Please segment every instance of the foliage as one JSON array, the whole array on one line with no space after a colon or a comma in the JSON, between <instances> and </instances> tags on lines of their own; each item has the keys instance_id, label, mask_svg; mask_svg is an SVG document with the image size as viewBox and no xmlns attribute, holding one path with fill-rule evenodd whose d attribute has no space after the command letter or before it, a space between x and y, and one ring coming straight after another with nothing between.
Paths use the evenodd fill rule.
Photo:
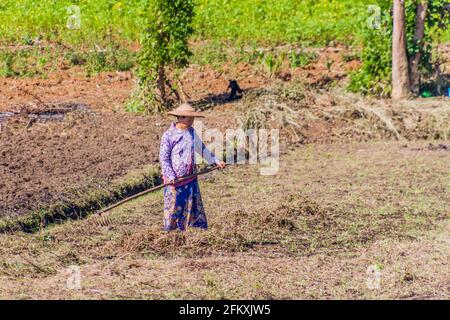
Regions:
<instances>
[{"instance_id":1,"label":"foliage","mask_svg":"<svg viewBox=\"0 0 450 320\"><path fill-rule=\"evenodd\" d=\"M39 38L46 41L60 41L71 46L77 45L91 47L95 44L104 45L108 42L108 37L111 31L119 37L122 42L134 41L139 33L139 27L142 23L141 14L147 0L57 0L23 0L19 1L11 0L1 0L0 5L0 15L2 19L0 26L0 42L22 42L27 39L32 40ZM74 4L80 8L80 16L81 22L80 29L71 29L67 27L67 22L71 14L67 9Z\"/></svg>"},{"instance_id":2,"label":"foliage","mask_svg":"<svg viewBox=\"0 0 450 320\"><path fill-rule=\"evenodd\" d=\"M293 68L297 67L301 67L303 68L310 64L313 61L317 59L317 54L314 52L307 52L302 51L298 52L292 52L289 57L291 67Z\"/></svg>"},{"instance_id":3,"label":"foliage","mask_svg":"<svg viewBox=\"0 0 450 320\"><path fill-rule=\"evenodd\" d=\"M42 50L33 48L22 50L0 50L0 77L32 77L37 76L45 78L49 69L55 69L56 65L55 58L59 53L46 49Z\"/></svg>"},{"instance_id":4,"label":"foliage","mask_svg":"<svg viewBox=\"0 0 450 320\"><path fill-rule=\"evenodd\" d=\"M188 64L188 59L191 54L188 45L188 40L194 30L192 24L194 13L194 2L191 0L152 0L149 4L145 11L146 22L141 41L142 46L139 61L138 78L139 76L139 85L143 93L143 99L142 103L146 105L145 109L151 108L154 112L162 111L166 106L166 101L163 93L159 98L155 93L158 83L158 90L162 91L166 85L165 73L167 68L178 68L183 67Z\"/></svg>"},{"instance_id":5,"label":"foliage","mask_svg":"<svg viewBox=\"0 0 450 320\"><path fill-rule=\"evenodd\" d=\"M392 1L388 0L376 0L381 9L381 22L378 28L372 28L368 27L367 22L369 17L366 15L362 17L359 23L361 26L361 35L363 47L362 56L362 65L360 69L351 75L351 81L349 86L349 90L355 92L361 92L368 95L374 95L384 97L389 96L391 92L392 38ZM419 63L420 71L423 76L430 76L434 68L434 62L432 59L432 53L434 45L442 38L446 31L449 22L449 14L445 13L444 6L448 1L436 0L428 1L429 4L428 13L425 25L425 36L422 44L415 43L413 38L414 34L417 3L421 0L406 0L407 43L408 55L411 56L421 49L423 54Z\"/></svg>"},{"instance_id":6,"label":"foliage","mask_svg":"<svg viewBox=\"0 0 450 320\"><path fill-rule=\"evenodd\" d=\"M320 46L327 45L332 41L347 42L352 41L354 33L353 24L354 17L366 7L365 1L329 0L259 0L255 1L229 0L201 0L199 4L198 16L195 22L195 26L197 37L203 39L212 39L231 40L237 43L273 45L284 43L290 43L301 42L305 45L315 45Z\"/></svg>"},{"instance_id":7,"label":"foliage","mask_svg":"<svg viewBox=\"0 0 450 320\"><path fill-rule=\"evenodd\" d=\"M427 16L425 27L425 34L422 43L416 43L414 40L415 14L417 5L420 0L411 0L406 2L407 24L407 43L408 55L411 56L420 50L422 51L422 57L420 64L421 73L426 76L431 76L434 68L433 54L433 44L437 42L437 40L441 39L443 34L445 34L447 28L450 23L450 16L449 11L443 9L448 4L448 0L436 0L428 1Z\"/></svg>"},{"instance_id":8,"label":"foliage","mask_svg":"<svg viewBox=\"0 0 450 320\"><path fill-rule=\"evenodd\" d=\"M114 49L103 51L94 51L84 55L84 59L86 66L88 76L99 73L105 71L127 71L131 69L134 65L134 58L135 54L125 49L118 49ZM77 62L76 60L71 62Z\"/></svg>"},{"instance_id":9,"label":"foliage","mask_svg":"<svg viewBox=\"0 0 450 320\"><path fill-rule=\"evenodd\" d=\"M351 43L357 35L355 24L358 18L365 15L369 3L365 0L197 0L196 16L193 21L196 39L203 40L231 41L235 43L270 45L301 42L307 46L323 46L332 41ZM144 13L149 0L20 0L1 0L0 5L0 15L2 19L0 26L0 42L18 42L25 38L33 39L40 35L44 40L60 41L72 45L85 45L90 47L94 44L104 45L111 26L113 32L124 44L139 40L140 31L146 20ZM81 28L77 30L67 28L66 24L69 14L66 9L71 5L80 6ZM444 42L450 40L450 33L446 32L441 38Z\"/></svg>"},{"instance_id":10,"label":"foliage","mask_svg":"<svg viewBox=\"0 0 450 320\"><path fill-rule=\"evenodd\" d=\"M367 30L366 23L368 5L372 3L391 3L392 1L375 0L369 3L364 0L196 0L196 14L192 21L195 43L195 56L190 58L193 63L220 65L225 61L235 62L250 58L243 49L277 46L283 44L292 44L299 47L333 45L337 43L354 44L373 44L371 51L376 52L376 45L385 50L387 44L382 41L387 30L382 30L380 35L375 34L375 30ZM70 48L70 54L64 51L63 55L80 56L80 60L74 59L75 64L86 59L84 65L88 74L109 70L127 70L136 64L137 57L132 54L135 42L139 41L142 31L148 22L148 5L155 5L156 0L0 0L0 44L11 44L34 45L40 42L44 45L61 43ZM29 76L45 74L44 70L39 70L39 62L32 62L26 70L20 66L24 58L15 52L14 57L4 54L0 56L0 76ZM438 29L437 25L430 24L426 32L432 35L426 42L431 43L450 41L450 30ZM81 29L71 29L66 26L71 13L67 11L72 4L80 7ZM122 50L117 65L112 54L107 53L105 57L94 48L110 48L111 43ZM356 82L355 87L359 90L372 88L371 83L378 83L378 80L369 81L363 74L358 76L363 79ZM379 67L375 68L379 78L384 79L389 76L381 67L388 63L390 58L383 56ZM302 66L309 60L302 57L289 57L291 64ZM267 57L267 70L276 68L276 59ZM59 57L52 56L47 62L46 68ZM29 56L28 62L39 59L39 55ZM433 16L440 14L437 5ZM261 63L259 59L253 59L251 63ZM434 0L433 3L438 4L444 0ZM385 90L389 91L389 87L374 90ZM365 55L373 55L369 51Z\"/></svg>"},{"instance_id":11,"label":"foliage","mask_svg":"<svg viewBox=\"0 0 450 320\"><path fill-rule=\"evenodd\" d=\"M377 26L370 27L367 25L368 19L368 15L362 15L358 24L361 25L361 35L363 48L361 57L362 63L361 68L351 75L351 81L349 87L350 91L363 93L369 95L388 96L391 92L391 86L390 81L391 77L392 51L392 30L391 1L387 0L378 0L377 3L381 9L381 16Z\"/></svg>"}]
</instances>

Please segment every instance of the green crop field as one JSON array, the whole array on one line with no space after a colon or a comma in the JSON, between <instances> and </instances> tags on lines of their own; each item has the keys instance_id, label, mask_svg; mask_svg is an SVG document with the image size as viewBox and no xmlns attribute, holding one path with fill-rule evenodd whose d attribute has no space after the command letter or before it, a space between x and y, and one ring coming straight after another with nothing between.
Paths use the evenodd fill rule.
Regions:
<instances>
[{"instance_id":1,"label":"green crop field","mask_svg":"<svg viewBox=\"0 0 450 320\"><path fill-rule=\"evenodd\" d=\"M198 0L195 24L196 39L230 40L239 43L252 43L272 45L283 43L301 42L305 45L325 45L334 40L346 43L355 40L358 29L354 26L358 23L363 23L369 14L367 1L359 0L220 0ZM9 43L21 41L26 43L39 36L45 39L62 41L68 44L100 44L108 39L112 35L115 39L125 42L138 40L143 18L143 10L147 0L134 1L130 0L117 1L113 0L2 0L0 4L0 41ZM67 8L72 5L77 5L80 9L81 27L77 30L66 28L67 22L71 14ZM450 38L447 32L446 39Z\"/></svg>"},{"instance_id":2,"label":"green crop field","mask_svg":"<svg viewBox=\"0 0 450 320\"><path fill-rule=\"evenodd\" d=\"M84 64L88 75L110 70L128 71L136 65L136 57L135 50L145 23L144 11L149 0L96 0L3 0L0 4L0 76L44 77L51 71L60 68L59 60L64 59L73 65ZM367 1L359 0L224 0L197 0L193 42L201 45L192 45L193 54L191 62L201 64L221 65L226 61L246 61L252 63L261 55L256 48L271 47L288 44L298 47L312 47L335 46L340 43L360 47L363 34L367 27L366 23L371 15ZM56 50L47 47L43 52L39 46L26 47L22 49L21 45L32 45L40 42L60 43ZM449 41L450 32L446 31L438 41ZM80 24L74 28L69 26L77 18ZM251 48L244 53L243 47ZM16 47L20 50L11 50Z\"/></svg>"}]
</instances>

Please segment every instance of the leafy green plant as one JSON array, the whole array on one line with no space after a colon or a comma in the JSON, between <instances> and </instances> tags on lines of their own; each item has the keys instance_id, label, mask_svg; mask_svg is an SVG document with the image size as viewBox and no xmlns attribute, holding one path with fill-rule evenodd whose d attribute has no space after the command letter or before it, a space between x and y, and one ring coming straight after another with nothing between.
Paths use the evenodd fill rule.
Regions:
<instances>
[{"instance_id":1,"label":"leafy green plant","mask_svg":"<svg viewBox=\"0 0 450 320\"><path fill-rule=\"evenodd\" d=\"M366 14L362 16L358 24L362 26L361 31L361 35L363 48L361 57L362 64L359 70L351 74L351 81L349 87L349 91L358 92L369 95L375 95L385 97L390 95L392 89L390 84L392 59L392 30L391 1L387 0L378 0L376 3L381 7L381 15L378 28L369 28L366 23L368 18Z\"/></svg>"},{"instance_id":2,"label":"leafy green plant","mask_svg":"<svg viewBox=\"0 0 450 320\"><path fill-rule=\"evenodd\" d=\"M364 16L368 5L376 1L358 0L239 0L196 0L197 8L193 23L196 39L205 40L229 41L234 44L238 43L266 45L275 45L283 43L301 43L308 46L326 46L331 41L350 43L354 41L357 34L355 26L358 17ZM73 45L78 44L90 47L95 43L105 45L99 39L106 40L110 25L114 26L114 33L119 36L122 43L127 43L139 40L139 35L146 18L144 12L149 0L20 0L1 0L0 5L0 15L2 19L0 26L0 40L6 42L21 42L25 38L34 39L41 34L44 40L59 41ZM69 15L66 9L71 5L79 5L82 21L80 30L69 29L65 27ZM442 33L441 41L450 41L450 31Z\"/></svg>"},{"instance_id":3,"label":"leafy green plant","mask_svg":"<svg viewBox=\"0 0 450 320\"><path fill-rule=\"evenodd\" d=\"M265 53L261 54L259 59L262 66L265 72L271 77L280 70L286 55L284 52L268 52L270 53Z\"/></svg>"},{"instance_id":4,"label":"leafy green plant","mask_svg":"<svg viewBox=\"0 0 450 320\"><path fill-rule=\"evenodd\" d=\"M330 59L327 59L326 62L326 67L328 72L332 71L331 70L332 65L334 64L334 60Z\"/></svg>"},{"instance_id":5,"label":"leafy green plant","mask_svg":"<svg viewBox=\"0 0 450 320\"><path fill-rule=\"evenodd\" d=\"M418 52L421 56L419 62L419 73L423 81L419 88L419 80L417 80L417 87L411 87L418 95L420 91L429 90L435 94L442 94L441 81L438 70L439 65L443 63L438 56L436 48L448 28L450 24L450 11L447 0L440 0L426 1L427 5L427 14L425 24L424 36L422 40L418 40L414 39L415 25L415 13L419 0L411 1L406 2L407 22L407 49L409 58L413 59Z\"/></svg>"},{"instance_id":6,"label":"leafy green plant","mask_svg":"<svg viewBox=\"0 0 450 320\"><path fill-rule=\"evenodd\" d=\"M188 40L194 31L192 24L194 13L194 2L191 0L155 0L149 2L145 12L146 21L141 40L142 47L139 59L139 67L138 72L140 92L137 96L141 98L143 106L137 109L145 109L151 112L161 112L171 105L170 94L166 91L169 90L179 101L179 95L167 75L168 69L184 67L188 63L188 59L191 54L188 45ZM139 103L135 101L132 103Z\"/></svg>"},{"instance_id":7,"label":"leafy green plant","mask_svg":"<svg viewBox=\"0 0 450 320\"><path fill-rule=\"evenodd\" d=\"M0 53L0 64L1 68L0 75L6 77L32 77L37 75L41 76L45 76L45 70L52 57L50 53L46 52L40 52L39 50L31 48L31 49L26 48L22 50L3 50Z\"/></svg>"},{"instance_id":8,"label":"leafy green plant","mask_svg":"<svg viewBox=\"0 0 450 320\"><path fill-rule=\"evenodd\" d=\"M220 65L226 62L229 57L228 56L226 50L226 46L219 41L215 40L193 47L193 51L193 55L191 57L191 62L197 64L204 65L209 64L216 68L220 67Z\"/></svg>"},{"instance_id":9,"label":"leafy green plant","mask_svg":"<svg viewBox=\"0 0 450 320\"><path fill-rule=\"evenodd\" d=\"M14 58L14 54L10 52L6 51L2 52L0 52L0 61L2 61L0 72L0 76L5 77L12 77L16 75L16 73L13 68Z\"/></svg>"},{"instance_id":10,"label":"leafy green plant","mask_svg":"<svg viewBox=\"0 0 450 320\"><path fill-rule=\"evenodd\" d=\"M317 59L317 54L314 52L309 52L301 51L297 52L295 51L290 53L289 58L290 64L292 68L299 67L303 68L305 67Z\"/></svg>"},{"instance_id":11,"label":"leafy green plant","mask_svg":"<svg viewBox=\"0 0 450 320\"><path fill-rule=\"evenodd\" d=\"M135 64L135 54L129 50L119 46L102 51L98 50L90 52L74 51L69 51L64 54L64 59L73 66L85 66L87 75L90 76L105 71L127 71L133 68Z\"/></svg>"},{"instance_id":12,"label":"leafy green plant","mask_svg":"<svg viewBox=\"0 0 450 320\"><path fill-rule=\"evenodd\" d=\"M425 27L425 33L423 41L421 43L417 43L414 39L415 16L417 4L421 0L410 0L406 2L407 22L407 43L408 55L411 56L420 50L421 50L423 55L421 62L422 71L424 71L431 75L432 69L432 63L433 39L439 39L445 32L450 22L449 10L444 10L445 5L449 2L445 0L437 0L427 1L428 5L427 10L427 17Z\"/></svg>"},{"instance_id":13,"label":"leafy green plant","mask_svg":"<svg viewBox=\"0 0 450 320\"><path fill-rule=\"evenodd\" d=\"M346 62L350 62L356 60L360 60L360 57L356 54L344 54L341 56L343 61Z\"/></svg>"},{"instance_id":14,"label":"leafy green plant","mask_svg":"<svg viewBox=\"0 0 450 320\"><path fill-rule=\"evenodd\" d=\"M192 19L195 56L191 58L191 62L219 66L225 61L259 63L254 54L241 49L273 47L290 43L305 46L321 46L339 43L353 44L357 41L365 42L366 31L364 26L367 15L368 2L364 0L235 0L196 0L196 14ZM119 53L118 48L125 51L134 45L142 36L142 32L149 20L148 7L153 0L17 0L0 0L0 43L5 44L18 44L32 46L39 40L44 45L63 44L79 55L82 59L73 58L71 64L78 65L87 65L87 56L95 45L108 50L112 49L112 55L106 54L106 63L101 67L102 63L91 61L89 74L109 70L129 70L135 65L137 56ZM426 44L450 41L450 30L429 23L427 33L432 34L431 38L426 40ZM67 8L72 5L80 7L81 21L81 29L71 29L66 27L69 16ZM291 57L290 61L292 65L302 66L307 64L308 57ZM27 63L35 64L39 57L34 54ZM436 11L431 7L432 16L439 16L439 7L435 5ZM21 76L41 73L23 72L14 67ZM444 0L433 0L433 6ZM384 79L383 71L376 74ZM100 57L92 55L90 59L95 60ZM0 64L5 68L5 59ZM115 63L114 53L118 57ZM369 84L363 88L372 88ZM20 62L14 58L15 64ZM49 63L57 59L49 59ZM8 73L11 77L16 73ZM378 44L375 38L373 44ZM356 24L362 28L355 28ZM431 59L432 65L436 61ZM6 74L3 68L2 75ZM114 45L110 46L112 40Z\"/></svg>"},{"instance_id":15,"label":"leafy green plant","mask_svg":"<svg viewBox=\"0 0 450 320\"><path fill-rule=\"evenodd\" d=\"M100 51L96 51L88 55L87 66L87 71L88 75L90 75L98 73L107 69L107 63L106 56L105 52Z\"/></svg>"},{"instance_id":16,"label":"leafy green plant","mask_svg":"<svg viewBox=\"0 0 450 320\"><path fill-rule=\"evenodd\" d=\"M86 63L86 58L84 54L83 53L75 52L67 52L64 54L64 58L69 61L70 64L77 66L85 65Z\"/></svg>"}]
</instances>

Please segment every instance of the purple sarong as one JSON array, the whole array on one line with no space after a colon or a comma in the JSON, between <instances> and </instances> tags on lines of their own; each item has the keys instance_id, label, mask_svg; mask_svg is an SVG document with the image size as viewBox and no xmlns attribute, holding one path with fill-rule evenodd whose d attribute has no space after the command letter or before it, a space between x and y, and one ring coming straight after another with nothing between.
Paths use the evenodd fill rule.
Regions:
<instances>
[{"instance_id":1,"label":"purple sarong","mask_svg":"<svg viewBox=\"0 0 450 320\"><path fill-rule=\"evenodd\" d=\"M201 197L198 181L194 180L184 185L175 188L167 187L164 188L164 230L168 231L173 230L185 230L189 227L194 227L207 229L207 221Z\"/></svg>"}]
</instances>

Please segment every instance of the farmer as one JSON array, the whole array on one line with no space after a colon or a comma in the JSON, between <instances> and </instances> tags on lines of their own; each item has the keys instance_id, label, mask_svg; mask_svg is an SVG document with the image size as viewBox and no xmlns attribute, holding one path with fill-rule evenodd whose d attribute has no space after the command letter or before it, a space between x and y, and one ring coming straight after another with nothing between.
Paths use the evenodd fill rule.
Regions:
<instances>
[{"instance_id":1,"label":"farmer","mask_svg":"<svg viewBox=\"0 0 450 320\"><path fill-rule=\"evenodd\" d=\"M192 125L195 117L204 117L202 113L196 112L191 105L185 103L168 113L169 114L177 117L177 121L172 123L170 127L162 136L160 148L160 161L164 183L171 184L164 188L164 230L168 231L173 230L184 230L189 227L207 228L207 221L198 184L197 176L177 183L173 183L178 178L194 174L196 172L195 159L195 152L199 153L210 164L216 164L221 169L225 168L225 163L217 159L211 151L207 149L196 133Z\"/></svg>"}]
</instances>

